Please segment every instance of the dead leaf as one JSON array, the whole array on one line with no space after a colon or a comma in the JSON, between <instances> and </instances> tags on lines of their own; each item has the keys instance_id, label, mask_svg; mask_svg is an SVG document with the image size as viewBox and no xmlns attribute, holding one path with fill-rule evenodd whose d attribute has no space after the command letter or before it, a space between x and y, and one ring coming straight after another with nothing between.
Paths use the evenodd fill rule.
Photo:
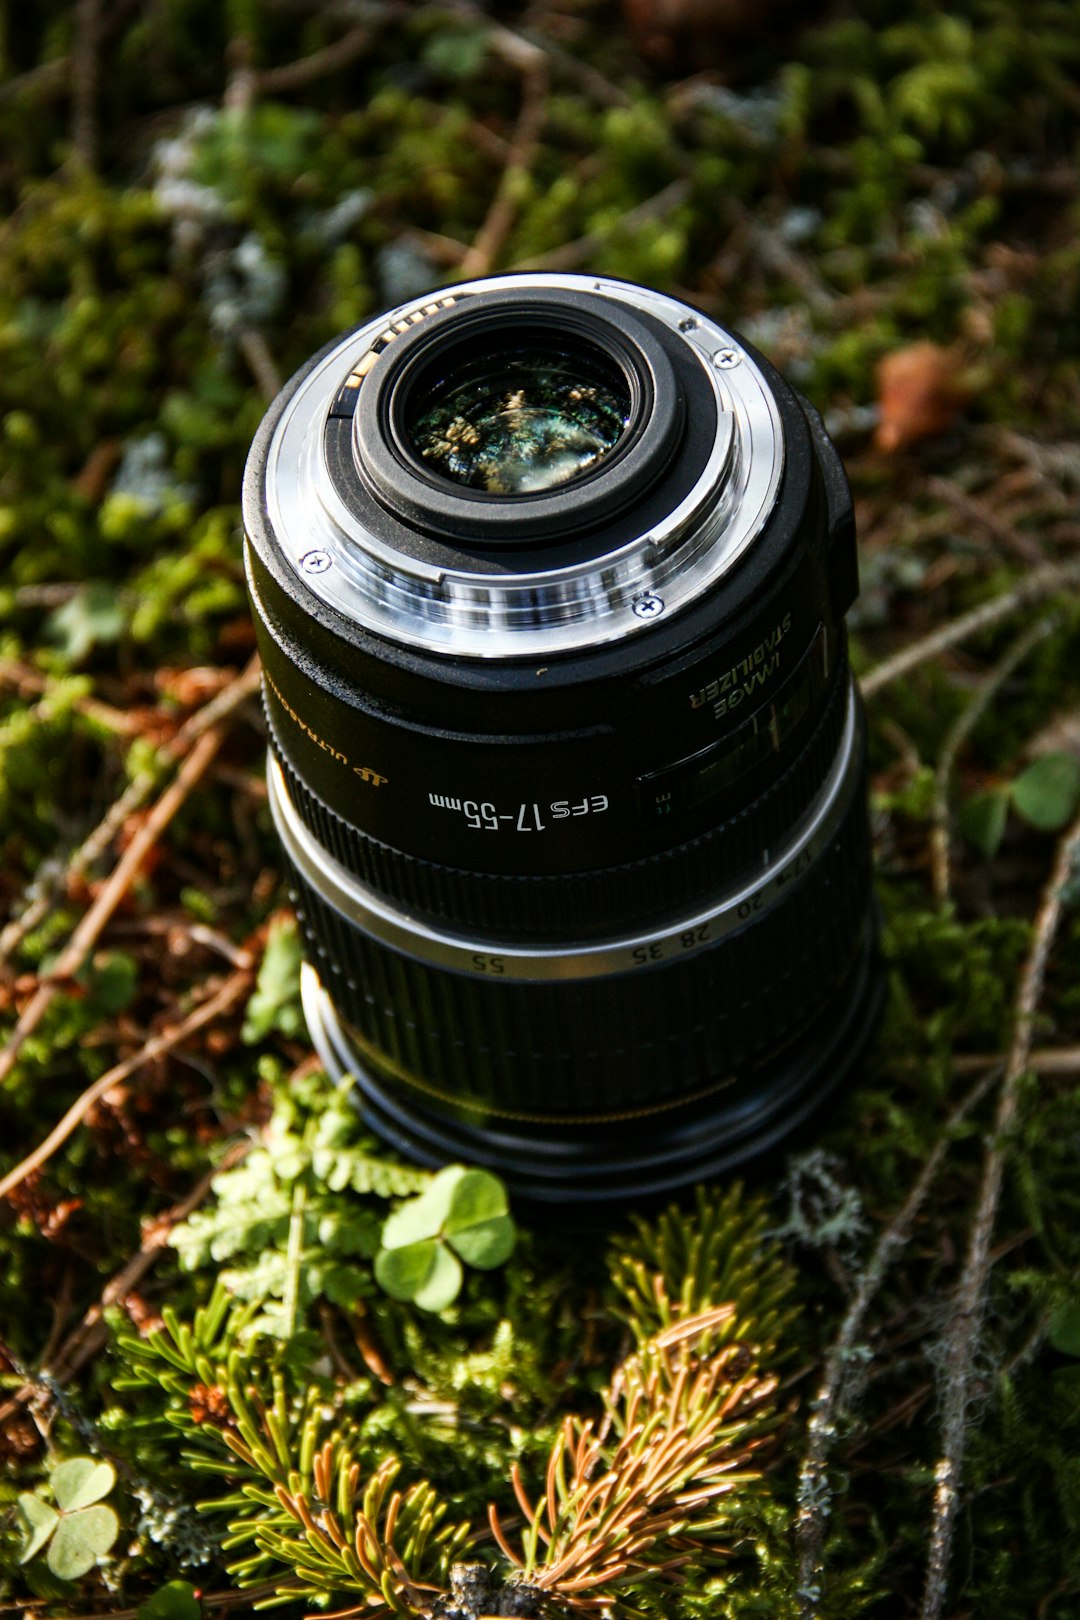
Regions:
<instances>
[{"instance_id":1,"label":"dead leaf","mask_svg":"<svg viewBox=\"0 0 1080 1620\"><path fill-rule=\"evenodd\" d=\"M163 667L155 673L155 682L158 690L185 709L192 709L201 705L215 695L234 678L236 673L234 669L211 666L193 666L185 668Z\"/></svg>"},{"instance_id":2,"label":"dead leaf","mask_svg":"<svg viewBox=\"0 0 1080 1620\"><path fill-rule=\"evenodd\" d=\"M876 375L879 421L875 437L877 448L892 453L924 439L944 433L952 426L969 396L955 352L930 342L920 342L888 354L877 364Z\"/></svg>"}]
</instances>

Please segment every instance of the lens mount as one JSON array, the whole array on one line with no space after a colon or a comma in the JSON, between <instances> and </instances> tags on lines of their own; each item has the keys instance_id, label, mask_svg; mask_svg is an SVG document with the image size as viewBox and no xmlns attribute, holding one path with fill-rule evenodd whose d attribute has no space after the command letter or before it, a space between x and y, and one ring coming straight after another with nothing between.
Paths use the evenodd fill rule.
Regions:
<instances>
[{"instance_id":1,"label":"lens mount","mask_svg":"<svg viewBox=\"0 0 1080 1620\"><path fill-rule=\"evenodd\" d=\"M474 659L539 658L643 636L658 622L699 602L750 548L772 509L783 469L784 441L775 399L755 361L728 331L669 297L623 283L544 274L469 282L436 299L419 299L336 343L300 378L259 455L265 518L299 584L350 623L416 649ZM458 485L429 471L410 439L408 402L432 380L441 345L458 355L455 331L495 334L496 346L558 309L557 327L576 354L603 354L626 382L630 407L625 432L596 465L555 488L506 498Z\"/></svg>"}]
</instances>

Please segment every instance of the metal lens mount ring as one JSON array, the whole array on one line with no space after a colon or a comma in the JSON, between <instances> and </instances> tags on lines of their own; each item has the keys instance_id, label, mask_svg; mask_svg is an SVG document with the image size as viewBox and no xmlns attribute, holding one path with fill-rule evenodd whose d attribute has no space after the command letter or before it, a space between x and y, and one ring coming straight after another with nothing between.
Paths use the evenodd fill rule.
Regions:
<instances>
[{"instance_id":1,"label":"metal lens mount ring","mask_svg":"<svg viewBox=\"0 0 1080 1620\"><path fill-rule=\"evenodd\" d=\"M463 283L447 293L414 301L358 330L332 349L302 380L280 418L269 449L265 483L268 516L282 553L307 588L352 622L404 645L476 659L533 658L610 643L643 633L660 617L688 607L719 581L756 538L772 510L782 472L783 440L779 414L770 390L753 360L722 327L673 298L628 284L568 275L529 276L528 287L553 295L590 293L608 303L612 325L618 326L620 310L639 311L663 323L692 356L716 404L716 436L695 484L664 518L604 555L560 563L557 557L530 571L453 563L453 554L435 559L405 554L358 519L334 485L325 450L324 427L344 384L364 376L395 337L479 294L516 293L523 283L513 275ZM573 503L572 484L563 498Z\"/></svg>"}]
</instances>

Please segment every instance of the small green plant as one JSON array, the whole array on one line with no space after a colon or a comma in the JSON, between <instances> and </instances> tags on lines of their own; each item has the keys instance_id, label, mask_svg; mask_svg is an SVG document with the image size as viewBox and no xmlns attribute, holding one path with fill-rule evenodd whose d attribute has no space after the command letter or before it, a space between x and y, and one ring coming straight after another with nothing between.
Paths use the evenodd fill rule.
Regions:
<instances>
[{"instance_id":1,"label":"small green plant","mask_svg":"<svg viewBox=\"0 0 1080 1620\"><path fill-rule=\"evenodd\" d=\"M50 1471L49 1485L55 1506L38 1493L20 1493L17 1504L28 1535L19 1560L25 1564L47 1547L46 1561L51 1572L62 1580L73 1581L84 1575L111 1550L119 1532L119 1521L113 1509L102 1502L116 1484L116 1474L110 1463L83 1456L63 1460Z\"/></svg>"},{"instance_id":2,"label":"small green plant","mask_svg":"<svg viewBox=\"0 0 1080 1620\"><path fill-rule=\"evenodd\" d=\"M438 1312L452 1303L460 1291L464 1277L462 1262L481 1270L493 1269L505 1263L514 1249L515 1229L508 1211L505 1187L497 1177L480 1170L451 1166L438 1173L422 1193L399 1206L386 1220L381 1237L382 1246L375 1260L375 1276L385 1291L398 1300L410 1300L425 1310Z\"/></svg>"},{"instance_id":3,"label":"small green plant","mask_svg":"<svg viewBox=\"0 0 1080 1620\"><path fill-rule=\"evenodd\" d=\"M165 1328L120 1342L135 1383L160 1386L185 1441L188 1466L228 1480L229 1494L200 1504L201 1511L229 1519L225 1550L243 1553L229 1571L242 1587L275 1580L279 1598L326 1602L343 1593L359 1594L364 1613L417 1620L434 1614L472 1620L482 1614L596 1613L618 1601L658 1603L676 1570L718 1570L766 1497L761 1467L780 1424L774 1372L783 1331L792 1322L792 1272L765 1237L763 1207L736 1188L722 1195L703 1189L691 1214L672 1208L653 1223L638 1221L636 1234L612 1259L615 1286L623 1296L636 1343L601 1393L598 1414L567 1417L536 1474L535 1503L522 1465L511 1464L509 1485L526 1522L518 1531L492 1501L484 1524L460 1516L403 1455L374 1448L361 1420L327 1404L323 1393L284 1366L266 1380L247 1334L252 1308L231 1302L222 1284L189 1327L165 1311ZM480 1171L442 1172L406 1213L401 1246L457 1240L471 1262L499 1253L513 1237L499 1185ZM491 1532L506 1563L477 1564ZM727 1300L711 1292L720 1285L734 1290Z\"/></svg>"},{"instance_id":4,"label":"small green plant","mask_svg":"<svg viewBox=\"0 0 1080 1620\"><path fill-rule=\"evenodd\" d=\"M299 991L303 946L295 919L279 915L271 922L255 988L248 1002L241 1037L246 1042L253 1045L276 1030L288 1036L300 1035L304 1027Z\"/></svg>"},{"instance_id":5,"label":"small green plant","mask_svg":"<svg viewBox=\"0 0 1080 1620\"><path fill-rule=\"evenodd\" d=\"M280 1092L261 1144L239 1165L214 1178L215 1206L199 1211L174 1229L169 1238L187 1271L226 1264L221 1277L236 1297L264 1307L257 1319L259 1330L287 1339L312 1304L323 1299L347 1309L372 1291L371 1263L379 1248L384 1201L417 1193L428 1185L431 1173L399 1164L375 1149L351 1101L351 1081L336 1086L319 1074L294 1083Z\"/></svg>"},{"instance_id":6,"label":"small green plant","mask_svg":"<svg viewBox=\"0 0 1080 1620\"><path fill-rule=\"evenodd\" d=\"M202 1611L195 1588L190 1582L175 1579L158 1588L138 1609L137 1620L200 1620Z\"/></svg>"},{"instance_id":7,"label":"small green plant","mask_svg":"<svg viewBox=\"0 0 1080 1620\"><path fill-rule=\"evenodd\" d=\"M337 1085L318 1074L294 1083L280 1093L260 1146L213 1182L216 1204L178 1225L169 1237L186 1271L229 1262L220 1276L234 1296L265 1307L253 1321L257 1329L287 1340L310 1305L322 1299L347 1310L372 1292L372 1274L389 1295L433 1312L444 1310L459 1294L464 1277L462 1263L484 1271L503 1265L514 1249L515 1231L502 1181L486 1172L453 1165L436 1174L398 1163L375 1149L354 1106L351 1079ZM394 1198L406 1199L383 1222L381 1205Z\"/></svg>"},{"instance_id":8,"label":"small green plant","mask_svg":"<svg viewBox=\"0 0 1080 1620\"><path fill-rule=\"evenodd\" d=\"M996 854L1003 838L1010 806L1031 826L1041 831L1059 831L1072 819L1080 805L1080 758L1066 752L1049 752L1038 757L1010 782L972 797L961 810L960 828L971 844L989 859Z\"/></svg>"}]
</instances>

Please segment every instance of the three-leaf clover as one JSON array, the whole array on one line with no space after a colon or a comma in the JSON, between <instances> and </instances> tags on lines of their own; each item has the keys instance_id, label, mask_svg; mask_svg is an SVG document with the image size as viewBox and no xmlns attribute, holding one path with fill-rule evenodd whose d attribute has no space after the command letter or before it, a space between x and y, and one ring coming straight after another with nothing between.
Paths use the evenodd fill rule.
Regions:
<instances>
[{"instance_id":1,"label":"three-leaf clover","mask_svg":"<svg viewBox=\"0 0 1080 1620\"><path fill-rule=\"evenodd\" d=\"M463 1279L462 1261L479 1269L492 1269L507 1261L515 1244L515 1227L509 1214L505 1187L496 1176L480 1170L451 1165L437 1174L422 1193L399 1206L384 1223L381 1248L375 1259L375 1276L387 1293L398 1300L410 1300L427 1311L438 1312L448 1307L458 1295Z\"/></svg>"},{"instance_id":2,"label":"three-leaf clover","mask_svg":"<svg viewBox=\"0 0 1080 1620\"><path fill-rule=\"evenodd\" d=\"M53 1574L64 1580L74 1580L87 1573L114 1544L120 1528L116 1513L101 1501L113 1488L117 1477L111 1464L86 1457L76 1457L60 1463L50 1473L50 1484L56 1507L37 1494L20 1493L17 1504L28 1531L19 1562L28 1562L48 1543L47 1565Z\"/></svg>"},{"instance_id":3,"label":"three-leaf clover","mask_svg":"<svg viewBox=\"0 0 1080 1620\"><path fill-rule=\"evenodd\" d=\"M1010 805L1028 824L1041 831L1058 831L1069 822L1080 806L1080 758L1064 752L1051 752L1039 756L1013 781L973 796L960 812L959 823L966 837L987 858L994 857L1003 837Z\"/></svg>"}]
</instances>

